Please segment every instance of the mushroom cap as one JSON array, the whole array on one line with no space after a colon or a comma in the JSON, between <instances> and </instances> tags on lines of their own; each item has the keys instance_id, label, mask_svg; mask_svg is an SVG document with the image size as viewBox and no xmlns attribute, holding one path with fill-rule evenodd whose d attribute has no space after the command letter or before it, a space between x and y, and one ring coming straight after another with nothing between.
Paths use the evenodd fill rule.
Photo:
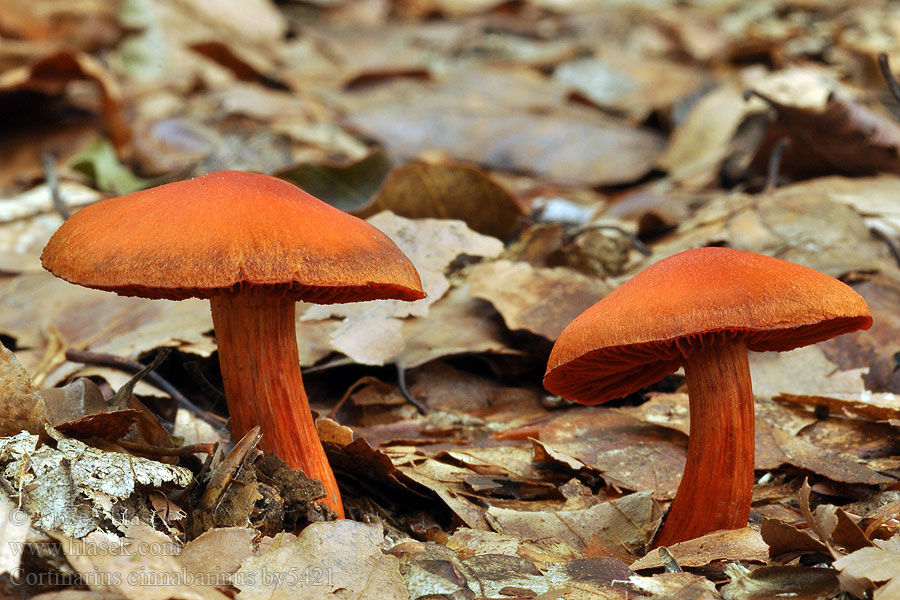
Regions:
<instances>
[{"instance_id":1,"label":"mushroom cap","mask_svg":"<svg viewBox=\"0 0 900 600\"><path fill-rule=\"evenodd\" d=\"M418 273L407 257L386 235L374 227L319 200L294 185L274 177L235 171L222 171L101 201L82 209L68 219L50 239L41 256L43 266L53 274L72 283L129 296L174 299L193 297L206 298L250 287L271 287L273 292L315 303L336 303L388 298L414 300L424 297Z\"/></svg>"},{"instance_id":2,"label":"mushroom cap","mask_svg":"<svg viewBox=\"0 0 900 600\"><path fill-rule=\"evenodd\" d=\"M687 250L651 265L575 318L561 333L552 350L544 380L545 387L553 393L583 404L596 404L627 395L677 370L692 349L743 340L751 351L785 351L872 326L872 319L865 301L848 285L810 268L760 254L718 247Z\"/></svg>"}]
</instances>

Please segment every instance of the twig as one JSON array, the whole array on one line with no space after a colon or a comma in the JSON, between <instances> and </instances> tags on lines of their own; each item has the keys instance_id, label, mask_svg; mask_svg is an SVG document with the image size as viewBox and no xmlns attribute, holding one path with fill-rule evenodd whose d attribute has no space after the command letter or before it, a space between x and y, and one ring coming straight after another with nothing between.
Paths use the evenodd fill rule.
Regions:
<instances>
[{"instance_id":1,"label":"twig","mask_svg":"<svg viewBox=\"0 0 900 600\"><path fill-rule=\"evenodd\" d=\"M787 137L782 137L774 145L770 154L768 162L768 170L767 179L763 193L771 193L777 186L782 159L785 151L790 145L790 139Z\"/></svg>"},{"instance_id":2,"label":"twig","mask_svg":"<svg viewBox=\"0 0 900 600\"><path fill-rule=\"evenodd\" d=\"M396 363L398 382L398 386L402 394L407 401L414 406L421 415L426 415L428 412L427 408L412 396L409 392L406 385L405 369L400 365Z\"/></svg>"},{"instance_id":3,"label":"twig","mask_svg":"<svg viewBox=\"0 0 900 600\"><path fill-rule=\"evenodd\" d=\"M66 220L71 216L71 212L63 200L61 195L55 161L55 157L50 153L44 153L41 157L41 164L47 184L50 189L53 203L55 210Z\"/></svg>"},{"instance_id":4,"label":"twig","mask_svg":"<svg viewBox=\"0 0 900 600\"><path fill-rule=\"evenodd\" d=\"M216 443L201 443L175 448L164 448L123 440L117 440L116 444L129 451L152 456L181 456L198 453L202 453L212 455L215 451Z\"/></svg>"},{"instance_id":5,"label":"twig","mask_svg":"<svg viewBox=\"0 0 900 600\"><path fill-rule=\"evenodd\" d=\"M65 351L66 359L75 362L107 367L135 374L145 369L145 365L139 362L108 354L70 348ZM217 428L223 426L224 420L219 417L201 409L177 390L174 386L157 373L149 372L146 376L147 382L171 396L180 407L194 414L212 426Z\"/></svg>"},{"instance_id":6,"label":"twig","mask_svg":"<svg viewBox=\"0 0 900 600\"><path fill-rule=\"evenodd\" d=\"M877 227L870 227L870 233L885 243L888 247L894 259L900 267L900 250L889 235Z\"/></svg>"},{"instance_id":7,"label":"twig","mask_svg":"<svg viewBox=\"0 0 900 600\"><path fill-rule=\"evenodd\" d=\"M184 363L183 367L187 374L200 386L203 393L212 399L214 405L216 405L225 399L225 394L207 379L200 369L197 361L189 361Z\"/></svg>"},{"instance_id":8,"label":"twig","mask_svg":"<svg viewBox=\"0 0 900 600\"><path fill-rule=\"evenodd\" d=\"M878 62L882 75L886 82L890 91L895 99L900 103L900 84L893 75L890 67L888 58L885 53L880 53L878 57Z\"/></svg>"},{"instance_id":9,"label":"twig","mask_svg":"<svg viewBox=\"0 0 900 600\"><path fill-rule=\"evenodd\" d=\"M336 414L349 398L353 392L354 392L362 386L372 383L381 383L381 380L373 376L363 376L351 385L345 392L341 398L328 413L327 417L335 421Z\"/></svg>"}]
</instances>

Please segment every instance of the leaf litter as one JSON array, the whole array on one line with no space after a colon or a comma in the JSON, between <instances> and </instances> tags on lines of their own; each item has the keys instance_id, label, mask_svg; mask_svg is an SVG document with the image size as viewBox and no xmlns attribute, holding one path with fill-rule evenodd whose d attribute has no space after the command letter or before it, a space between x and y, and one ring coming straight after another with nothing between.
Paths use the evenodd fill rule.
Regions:
<instances>
[{"instance_id":1,"label":"leaf litter","mask_svg":"<svg viewBox=\"0 0 900 600\"><path fill-rule=\"evenodd\" d=\"M0 47L0 101L9 117L0 140L8 160L0 168L0 317L2 416L0 499L0 590L18 597L67 598L769 598L892 598L899 585L900 380L896 372L900 272L896 112L877 66L878 52L897 60L896 7L887 2L666 4L651 12L634 2L598 7L536 2L215 2L80 2L77 11L54 1L33 6L0 0L0 27L12 42ZM311 402L351 520L331 521L315 502L321 486L257 451L258 435L230 441L207 303L146 301L71 286L40 271L39 250L62 220L57 207L73 210L107 196L220 168L256 169L280 175L345 210L364 216L394 239L421 273L429 298L410 304L386 302L298 309L297 336ZM719 244L785 258L843 279L866 297L876 321L871 330L794 352L752 357L756 397L756 478L749 526L661 548L652 542L680 480L690 431L681 374L606 407L573 407L539 385L551 344L572 318L640 270L682 249ZM107 356L146 366L164 349L174 350L157 368L153 388Z\"/></svg>"}]
</instances>

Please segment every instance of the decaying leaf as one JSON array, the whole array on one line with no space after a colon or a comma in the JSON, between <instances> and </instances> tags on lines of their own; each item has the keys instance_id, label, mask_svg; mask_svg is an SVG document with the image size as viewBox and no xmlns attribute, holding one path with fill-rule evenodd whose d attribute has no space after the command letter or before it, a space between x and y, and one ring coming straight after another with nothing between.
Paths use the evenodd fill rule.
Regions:
<instances>
[{"instance_id":1,"label":"decaying leaf","mask_svg":"<svg viewBox=\"0 0 900 600\"><path fill-rule=\"evenodd\" d=\"M762 600L775 597L788 597L800 600L829 600L839 591L838 576L834 570L825 568L813 568L797 566L766 566L751 570L735 563L726 567L726 573L732 580L722 588L722 596L727 600Z\"/></svg>"},{"instance_id":2,"label":"decaying leaf","mask_svg":"<svg viewBox=\"0 0 900 600\"><path fill-rule=\"evenodd\" d=\"M522 212L514 197L484 172L472 166L461 164L438 164L412 163L394 169L387 176L366 213L371 214L380 210L388 210L407 218L429 218L463 220L473 231L505 240L519 224Z\"/></svg>"},{"instance_id":3,"label":"decaying leaf","mask_svg":"<svg viewBox=\"0 0 900 600\"><path fill-rule=\"evenodd\" d=\"M40 400L39 392L35 388L28 374L18 361L13 353L0 343L0 411L3 415L0 425L0 435L6 436L15 435L20 431L28 428L28 420L30 414Z\"/></svg>"},{"instance_id":4,"label":"decaying leaf","mask_svg":"<svg viewBox=\"0 0 900 600\"><path fill-rule=\"evenodd\" d=\"M610 289L602 283L564 268L550 269L541 269L533 267L527 263L499 260L474 266L468 277L471 292L474 296L491 302L503 317L507 327L511 330L525 330L553 341L575 317L603 297Z\"/></svg>"},{"instance_id":5,"label":"decaying leaf","mask_svg":"<svg viewBox=\"0 0 900 600\"><path fill-rule=\"evenodd\" d=\"M646 491L603 503L587 509L568 511L534 511L526 512L494 507L488 509L487 514L495 530L534 543L545 550L564 558L576 558L591 544L599 543L618 555L634 555L648 545L661 521L661 510Z\"/></svg>"},{"instance_id":6,"label":"decaying leaf","mask_svg":"<svg viewBox=\"0 0 900 600\"><path fill-rule=\"evenodd\" d=\"M50 531L58 531L74 537L81 537L93 531L109 531L123 526L133 517L148 514L146 500L137 491L165 486L186 487L193 477L187 469L117 452L108 452L87 446L76 440L58 437L55 448L38 445L38 436L23 432L15 436L0 439L3 459L4 477L13 489L25 491L22 508L34 516L34 526Z\"/></svg>"},{"instance_id":7,"label":"decaying leaf","mask_svg":"<svg viewBox=\"0 0 900 600\"><path fill-rule=\"evenodd\" d=\"M227 579L218 580L215 571L207 577L205 573L196 574L183 568L177 558L182 547L172 538L145 525L135 523L125 527L125 537L121 538L107 533L94 532L81 539L61 538L63 551L70 563L92 591L114 594L129 600L166 600L173 597L183 598L187 600L225 600L229 597L216 589L213 585L226 585Z\"/></svg>"},{"instance_id":8,"label":"decaying leaf","mask_svg":"<svg viewBox=\"0 0 900 600\"><path fill-rule=\"evenodd\" d=\"M768 558L768 548L758 532L754 528L746 527L741 529L717 531L695 539L671 545L667 549L681 567L704 567L714 563L723 563L729 561L745 561L753 563L765 563ZM663 567L664 562L660 559L660 549L655 549L629 566L636 571Z\"/></svg>"},{"instance_id":9,"label":"decaying leaf","mask_svg":"<svg viewBox=\"0 0 900 600\"><path fill-rule=\"evenodd\" d=\"M384 537L381 527L347 520L312 524L296 536L278 535L259 555L246 559L234 576L235 585L241 590L238 597L242 600L277 600L281 598L295 600L356 599L377 598L387 600L407 600L409 596L406 585L401 577L398 558L382 552Z\"/></svg>"}]
</instances>

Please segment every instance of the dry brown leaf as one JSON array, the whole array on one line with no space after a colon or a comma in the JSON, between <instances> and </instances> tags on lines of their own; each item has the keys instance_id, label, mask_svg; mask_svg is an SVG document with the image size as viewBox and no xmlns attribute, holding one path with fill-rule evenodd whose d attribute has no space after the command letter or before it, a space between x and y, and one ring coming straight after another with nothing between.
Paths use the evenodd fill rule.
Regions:
<instances>
[{"instance_id":1,"label":"dry brown leaf","mask_svg":"<svg viewBox=\"0 0 900 600\"><path fill-rule=\"evenodd\" d=\"M765 563L768 558L768 548L757 530L748 527L742 529L717 531L692 540L679 543L666 547L681 567L703 567L716 563L722 563L730 561L743 561ZM655 549L629 566L635 571L662 567L664 563L660 560L659 549Z\"/></svg>"},{"instance_id":2,"label":"dry brown leaf","mask_svg":"<svg viewBox=\"0 0 900 600\"><path fill-rule=\"evenodd\" d=\"M69 50L62 50L43 57L29 65L9 70L0 75L0 93L23 90L35 91L52 96L63 95L68 85L73 81L91 81L97 84L100 111L107 133L114 145L121 147L129 142L132 132L124 114L122 95L116 80L112 77L103 64L91 55Z\"/></svg>"},{"instance_id":3,"label":"dry brown leaf","mask_svg":"<svg viewBox=\"0 0 900 600\"><path fill-rule=\"evenodd\" d=\"M230 527L228 528L215 528L206 531L196 538L186 543L176 559L186 572L207 579L207 585L227 586L232 583L232 575L238 570L245 559L253 555L253 542L259 534L255 529L240 527Z\"/></svg>"},{"instance_id":4,"label":"dry brown leaf","mask_svg":"<svg viewBox=\"0 0 900 600\"><path fill-rule=\"evenodd\" d=\"M666 600L713 600L721 597L713 583L704 577L699 575L685 572L681 573L662 573L646 577L634 575L629 578L629 582L641 591L647 594L652 598L658 598Z\"/></svg>"},{"instance_id":5,"label":"dry brown leaf","mask_svg":"<svg viewBox=\"0 0 900 600\"><path fill-rule=\"evenodd\" d=\"M469 274L468 280L472 295L490 302L503 317L508 330L525 330L554 341L566 326L579 314L605 296L611 290L602 281L585 276L566 268L544 269L534 267L527 263L499 260L474 266Z\"/></svg>"},{"instance_id":6,"label":"dry brown leaf","mask_svg":"<svg viewBox=\"0 0 900 600\"><path fill-rule=\"evenodd\" d=\"M625 555L635 555L648 545L661 521L662 513L657 503L653 501L648 493L635 493L622 498L599 504L587 509L568 511L546 510L528 512L495 507L488 508L487 515L494 529L522 540L532 542L547 552L556 554L561 558L577 558L595 538L612 551Z\"/></svg>"},{"instance_id":7,"label":"dry brown leaf","mask_svg":"<svg viewBox=\"0 0 900 600\"><path fill-rule=\"evenodd\" d=\"M82 539L62 538L62 547L68 561L82 577L92 591L117 594L129 600L167 600L175 596L186 600L227 600L227 596L183 569L176 558L182 547L172 539L146 525L134 524L127 528L125 538L94 532Z\"/></svg>"},{"instance_id":8,"label":"dry brown leaf","mask_svg":"<svg viewBox=\"0 0 900 600\"><path fill-rule=\"evenodd\" d=\"M662 141L654 132L629 126L590 110L567 106L555 106L546 112L538 113L511 104L505 99L501 104L484 104L492 98L483 92L463 96L457 80L449 79L437 87L402 85L385 86L393 93L354 106L349 117L354 125L384 143L390 150L408 158L430 150L444 150L457 159L469 161L491 169L530 172L556 182L596 186L626 183L637 180L649 171L662 148ZM482 89L492 85L485 74L481 81ZM508 98L511 89L502 91Z\"/></svg>"},{"instance_id":9,"label":"dry brown leaf","mask_svg":"<svg viewBox=\"0 0 900 600\"><path fill-rule=\"evenodd\" d=\"M41 400L40 396L28 374L18 361L13 353L0 343L0 413L3 417L0 421L0 436L13 436L29 426L29 416L34 408Z\"/></svg>"},{"instance_id":10,"label":"dry brown leaf","mask_svg":"<svg viewBox=\"0 0 900 600\"><path fill-rule=\"evenodd\" d=\"M877 600L888 600L894 597L898 587L895 581L900 580L900 554L892 551L871 547L860 549L846 556L839 558L833 563L833 567L840 571L838 577L841 588L859 598L867 597L868 593L883 582L887 582L881 589L876 590L873 597Z\"/></svg>"},{"instance_id":11,"label":"dry brown leaf","mask_svg":"<svg viewBox=\"0 0 900 600\"><path fill-rule=\"evenodd\" d=\"M627 116L631 122L641 123L655 110L665 110L679 100L696 92L708 80L708 75L697 69L673 62L645 56L637 57L615 50L608 50L593 58L583 58L559 65L554 72L555 78L573 89L575 93L604 109Z\"/></svg>"},{"instance_id":12,"label":"dry brown leaf","mask_svg":"<svg viewBox=\"0 0 900 600\"><path fill-rule=\"evenodd\" d=\"M246 559L234 576L235 584L240 590L239 600L294 600L359 599L408 600L409 596L396 557L382 552L384 537L381 526L365 524L347 520L311 524L295 537L279 536L257 556Z\"/></svg>"},{"instance_id":13,"label":"dry brown leaf","mask_svg":"<svg viewBox=\"0 0 900 600\"><path fill-rule=\"evenodd\" d=\"M727 600L765 600L771 598L790 597L799 600L830 600L839 590L838 577L834 570L826 568L813 568L797 566L764 566L751 571L738 565L726 567L726 572L732 580L722 588L722 596Z\"/></svg>"},{"instance_id":14,"label":"dry brown leaf","mask_svg":"<svg viewBox=\"0 0 900 600\"><path fill-rule=\"evenodd\" d=\"M449 293L430 308L428 317L405 320L403 324L404 350L397 358L396 363L405 368L417 367L437 358L470 353L484 353L516 355L519 351L507 345L502 326L495 317L494 310L487 304L472 298L467 283L451 289Z\"/></svg>"},{"instance_id":15,"label":"dry brown leaf","mask_svg":"<svg viewBox=\"0 0 900 600\"><path fill-rule=\"evenodd\" d=\"M654 426L643 423L634 417L601 407L592 407L568 413L541 427L537 446L556 452L548 457L565 464L573 459L578 462L568 464L568 468L578 472L586 467L597 472L611 485L618 488L640 491L650 490L656 499L670 499L674 496L684 468L685 454L683 437Z\"/></svg>"},{"instance_id":16,"label":"dry brown leaf","mask_svg":"<svg viewBox=\"0 0 900 600\"><path fill-rule=\"evenodd\" d=\"M433 218L462 220L474 231L504 240L519 226L523 215L521 209L513 196L485 172L473 166L452 163L441 164L411 163L392 170L382 184L370 207L366 207L365 216L383 210L388 210L400 216L410 218Z\"/></svg>"},{"instance_id":17,"label":"dry brown leaf","mask_svg":"<svg viewBox=\"0 0 900 600\"><path fill-rule=\"evenodd\" d=\"M769 547L770 555L774 558L788 553L809 552L827 553L829 548L812 534L811 530L802 530L791 524L774 518L765 518L760 527L760 535Z\"/></svg>"}]
</instances>

